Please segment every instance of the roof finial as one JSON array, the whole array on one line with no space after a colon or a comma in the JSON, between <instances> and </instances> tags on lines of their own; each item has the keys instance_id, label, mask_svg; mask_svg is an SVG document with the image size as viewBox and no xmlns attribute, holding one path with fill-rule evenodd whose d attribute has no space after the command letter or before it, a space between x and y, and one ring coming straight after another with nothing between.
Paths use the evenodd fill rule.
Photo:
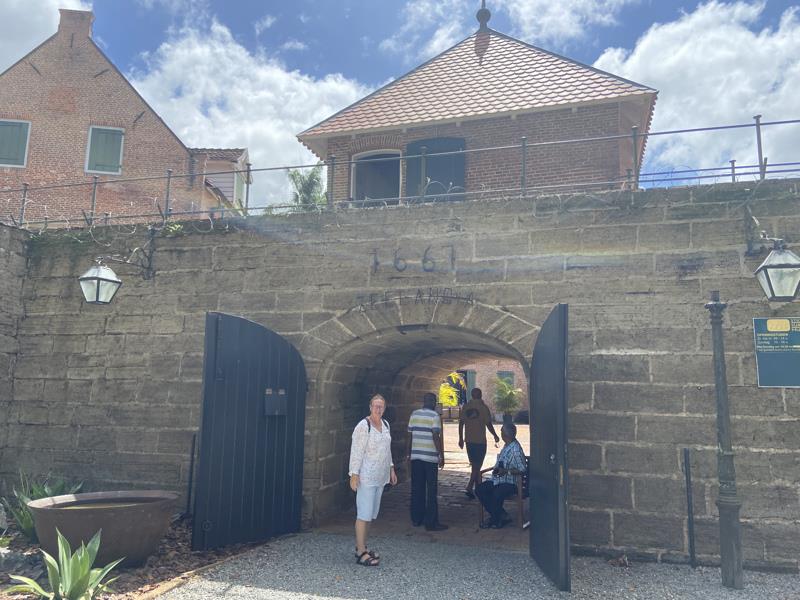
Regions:
<instances>
[{"instance_id":1,"label":"roof finial","mask_svg":"<svg viewBox=\"0 0 800 600\"><path fill-rule=\"evenodd\" d=\"M486 0L482 0L481 7L478 11L476 15L478 21L480 25L479 31L484 31L488 30L488 22L491 17L491 13L486 7Z\"/></svg>"}]
</instances>

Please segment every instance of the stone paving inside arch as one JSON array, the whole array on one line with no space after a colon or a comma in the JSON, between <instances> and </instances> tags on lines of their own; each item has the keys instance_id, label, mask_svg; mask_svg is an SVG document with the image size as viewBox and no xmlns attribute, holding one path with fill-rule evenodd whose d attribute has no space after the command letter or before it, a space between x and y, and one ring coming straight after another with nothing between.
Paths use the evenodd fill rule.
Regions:
<instances>
[{"instance_id":1,"label":"stone paving inside arch","mask_svg":"<svg viewBox=\"0 0 800 600\"><path fill-rule=\"evenodd\" d=\"M458 424L445 422L444 426L445 434L445 469L439 471L439 516L442 523L448 525L449 529L441 532L428 532L422 527L413 527L409 521L410 483L407 479L383 494L379 517L372 527L371 536L400 536L413 540L528 552L529 530L523 530L518 521L518 505L515 499L506 500L505 509L514 518L514 522L501 530L479 529L479 500L468 500L464 493L470 470L465 451L458 448ZM317 529L328 533L353 534L355 511L354 505L321 524ZM502 446L502 440L496 449L489 435L489 441L484 468L492 467ZM529 452L529 429L527 425L518 425L518 437L527 455ZM529 518L527 507L524 508L525 520ZM499 435L500 423L495 428ZM408 471L407 465L403 465L403 470Z\"/></svg>"}]
</instances>

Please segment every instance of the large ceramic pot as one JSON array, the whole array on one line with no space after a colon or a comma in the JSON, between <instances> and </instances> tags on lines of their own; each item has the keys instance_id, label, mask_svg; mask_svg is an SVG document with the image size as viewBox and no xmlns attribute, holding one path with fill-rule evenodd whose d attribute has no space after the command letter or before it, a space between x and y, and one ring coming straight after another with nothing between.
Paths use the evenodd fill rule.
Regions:
<instances>
[{"instance_id":1,"label":"large ceramic pot","mask_svg":"<svg viewBox=\"0 0 800 600\"><path fill-rule=\"evenodd\" d=\"M87 543L98 530L102 530L100 548L94 565L101 567L124 556L123 566L133 566L141 564L157 550L160 541L167 529L179 494L166 491L136 491L99 492L57 496L32 501L27 504L34 516L36 531L43 549L54 557L58 555L56 528L63 534L74 550L82 542Z\"/></svg>"}]
</instances>

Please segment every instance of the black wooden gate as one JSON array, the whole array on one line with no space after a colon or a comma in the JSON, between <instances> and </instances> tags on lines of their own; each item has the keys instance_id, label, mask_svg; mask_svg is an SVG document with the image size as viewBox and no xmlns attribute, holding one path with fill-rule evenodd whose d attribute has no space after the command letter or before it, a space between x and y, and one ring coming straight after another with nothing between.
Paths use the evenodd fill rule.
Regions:
<instances>
[{"instance_id":1,"label":"black wooden gate","mask_svg":"<svg viewBox=\"0 0 800 600\"><path fill-rule=\"evenodd\" d=\"M303 360L294 347L282 337L258 324L239 317L218 313L208 313L206 319L205 355L203 374L203 403L192 544L194 550L208 549L234 543L260 541L273 536L300 530L306 378Z\"/></svg>"},{"instance_id":2,"label":"black wooden gate","mask_svg":"<svg viewBox=\"0 0 800 600\"><path fill-rule=\"evenodd\" d=\"M545 574L563 591L570 591L570 574L568 494L567 427L568 308L567 304L559 304L552 311L541 328L535 344L530 373L529 395L531 406L530 512L531 516L530 539L530 553Z\"/></svg>"}]
</instances>

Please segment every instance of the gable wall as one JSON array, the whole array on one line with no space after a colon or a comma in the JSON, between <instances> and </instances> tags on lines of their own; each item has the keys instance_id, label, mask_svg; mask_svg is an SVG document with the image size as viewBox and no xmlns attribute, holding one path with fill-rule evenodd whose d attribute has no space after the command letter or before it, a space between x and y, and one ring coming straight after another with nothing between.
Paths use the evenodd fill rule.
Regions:
<instances>
[{"instance_id":1,"label":"gable wall","mask_svg":"<svg viewBox=\"0 0 800 600\"><path fill-rule=\"evenodd\" d=\"M336 155L333 189L337 202L350 198L351 172L345 161L351 160L353 155L371 149L404 149L409 142L436 137L464 137L467 150L520 144L521 137L526 136L528 143L618 135L620 130L620 112L618 103L608 103L519 115L515 118L504 117L425 127L333 138L328 143L328 156ZM530 187L576 183L605 182L620 177L620 141L601 141L529 148L527 152L526 185ZM519 190L521 178L521 153L519 149L470 153L466 154L466 192L504 189ZM405 179L405 166L403 162L401 181Z\"/></svg>"},{"instance_id":2,"label":"gable wall","mask_svg":"<svg viewBox=\"0 0 800 600\"><path fill-rule=\"evenodd\" d=\"M166 176L166 169L172 169L176 175L188 173L191 167L189 153L104 57L85 34L63 26L56 35L0 77L0 117L31 121L26 168L0 168L0 190L21 188L24 181L32 187L75 182L92 182L92 176L84 172L90 125L124 128L122 175L99 175L102 180L151 176ZM97 196L97 213L153 212L155 200L164 208L165 180L99 186ZM80 219L81 210L89 211L91 204L91 186L28 192L27 220L68 216ZM194 186L190 180L173 180L171 192L172 206L178 210L200 202L203 188L196 177ZM3 212L19 217L22 194L0 192L0 202Z\"/></svg>"}]
</instances>

